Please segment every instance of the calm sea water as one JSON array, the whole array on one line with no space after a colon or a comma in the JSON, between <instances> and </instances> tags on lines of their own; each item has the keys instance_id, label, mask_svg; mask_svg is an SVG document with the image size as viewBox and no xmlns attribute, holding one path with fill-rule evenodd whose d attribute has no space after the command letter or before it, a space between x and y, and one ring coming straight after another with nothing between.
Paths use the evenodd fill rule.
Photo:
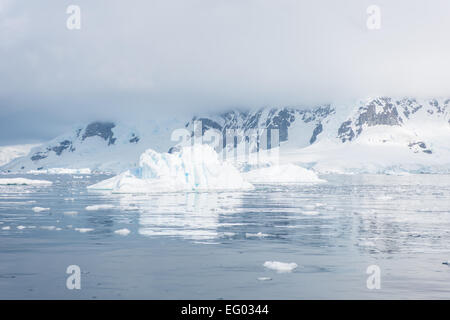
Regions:
<instances>
[{"instance_id":1,"label":"calm sea water","mask_svg":"<svg viewBox=\"0 0 450 320\"><path fill-rule=\"evenodd\" d=\"M148 195L117 195L87 191L86 186L108 177L102 176L41 175L27 177L54 181L52 187L14 186L0 186L0 298L5 299L142 299L327 299L450 298L450 267L441 263L450 259L450 175L379 176L373 175L325 176L329 183L313 186L258 186L256 191L221 193L183 193ZM77 264L81 269L81 290L66 289L66 267ZM381 270L381 289L368 290L366 268L376 264ZM299 267L289 273L278 273L263 266L265 261L295 262ZM105 205L104 209L89 211L86 206ZM114 232L125 228L131 233L125 236ZM33 207L49 207L48 211L34 212ZM260 277L271 278L262 282Z\"/></svg>"}]
</instances>

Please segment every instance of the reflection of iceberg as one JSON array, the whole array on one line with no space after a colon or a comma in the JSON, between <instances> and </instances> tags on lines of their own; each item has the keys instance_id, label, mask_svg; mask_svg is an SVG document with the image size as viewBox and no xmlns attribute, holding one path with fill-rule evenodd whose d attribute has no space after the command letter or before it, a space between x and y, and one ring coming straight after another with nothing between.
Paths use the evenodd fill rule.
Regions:
<instances>
[{"instance_id":1,"label":"reflection of iceberg","mask_svg":"<svg viewBox=\"0 0 450 320\"><path fill-rule=\"evenodd\" d=\"M198 144L190 147L184 147L180 152L173 154L156 152L150 149L143 153L140 158L139 168L133 170L129 170L115 177L106 180L89 187L89 189L106 190L111 190L117 193L144 193L190 191L223 190L230 190L251 189L254 187L245 181L237 169L230 164L220 161L216 152L210 146Z\"/></svg>"},{"instance_id":2,"label":"reflection of iceberg","mask_svg":"<svg viewBox=\"0 0 450 320\"><path fill-rule=\"evenodd\" d=\"M222 193L168 193L168 194L149 196L143 196L120 195L121 207L129 207L132 203L139 214L139 234L146 236L162 236L179 237L192 240L209 240L218 238L223 234L217 230L221 227L218 217L228 213L234 213L233 208L242 206L240 193L233 193L233 198L230 194Z\"/></svg>"}]
</instances>

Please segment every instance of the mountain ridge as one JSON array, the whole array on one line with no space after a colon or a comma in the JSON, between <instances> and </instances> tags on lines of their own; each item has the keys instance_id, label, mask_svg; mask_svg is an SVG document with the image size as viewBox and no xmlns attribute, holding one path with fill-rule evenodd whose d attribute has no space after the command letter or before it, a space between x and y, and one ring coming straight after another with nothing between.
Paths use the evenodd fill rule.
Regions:
<instances>
[{"instance_id":1,"label":"mountain ridge","mask_svg":"<svg viewBox=\"0 0 450 320\"><path fill-rule=\"evenodd\" d=\"M449 146L450 132L450 99L428 99L381 97L363 99L354 104L343 105L324 104L308 109L297 107L261 108L250 111L235 110L209 115L196 115L188 119L177 119L151 120L147 125L139 127L118 122L104 121L95 121L83 126L79 126L72 131L31 150L29 155L15 159L0 168L3 171L23 172L53 168L89 168L93 170L118 172L136 164L141 153L150 148L160 152L167 152L177 146L177 141L171 141L171 133L177 129L186 129L194 136L194 123L202 122L202 137L208 130L214 130L225 137L227 130L233 130L238 139L231 144L224 139L223 147L234 147L256 130L278 129L281 148L291 155L297 152L302 157L290 158L293 162L304 163L305 152L312 150L315 154L327 154L329 148L339 150L344 154L348 150L363 146L389 150L394 147L400 150L405 150L403 162L417 161L418 167L434 166L438 161L440 170L449 171L445 158L450 154ZM321 162L320 157L307 163ZM421 153L426 158L420 158L413 155ZM369 165L372 159L366 159ZM341 156L336 153L333 157ZM378 158L382 160L382 153Z\"/></svg>"}]
</instances>

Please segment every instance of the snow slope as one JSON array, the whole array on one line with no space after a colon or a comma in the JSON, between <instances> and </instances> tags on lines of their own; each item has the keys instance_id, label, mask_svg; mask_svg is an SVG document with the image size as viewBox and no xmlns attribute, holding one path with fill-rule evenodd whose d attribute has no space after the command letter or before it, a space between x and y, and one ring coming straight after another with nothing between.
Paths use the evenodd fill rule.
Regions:
<instances>
[{"instance_id":1,"label":"snow slope","mask_svg":"<svg viewBox=\"0 0 450 320\"><path fill-rule=\"evenodd\" d=\"M23 145L1 146L0 149L0 166L4 165L8 163L14 159L17 158L25 156L29 153L31 149L38 146L38 144L23 144Z\"/></svg>"},{"instance_id":2,"label":"snow slope","mask_svg":"<svg viewBox=\"0 0 450 320\"><path fill-rule=\"evenodd\" d=\"M71 173L78 172L70 169L89 169L94 172L110 172L117 173L138 164L140 154L150 147L160 150L167 151L170 146L174 144L171 140L171 132L176 128L185 126L176 120L169 119L158 121L150 121L139 126L124 123L104 122L96 121L84 126L77 126L70 132L60 136L39 147L34 148L28 156L15 159L0 169L15 172L28 172L35 173L35 171L54 173Z\"/></svg>"}]
</instances>

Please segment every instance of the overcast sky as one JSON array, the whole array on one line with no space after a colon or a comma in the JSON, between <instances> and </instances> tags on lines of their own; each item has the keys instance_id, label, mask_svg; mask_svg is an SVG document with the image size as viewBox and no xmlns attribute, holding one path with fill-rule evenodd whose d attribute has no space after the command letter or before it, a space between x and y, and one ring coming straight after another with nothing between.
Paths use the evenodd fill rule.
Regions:
<instances>
[{"instance_id":1,"label":"overcast sky","mask_svg":"<svg viewBox=\"0 0 450 320\"><path fill-rule=\"evenodd\" d=\"M307 106L320 103L349 101L376 95L415 96L419 97L450 96L450 1L446 0L308 0L70 0L0 0L0 145L46 140L64 132L74 124L94 120L115 120L119 118L154 117L163 113L177 114L219 109L271 106ZM66 8L73 3L81 8L81 30L68 30ZM366 25L368 5L377 4L381 10L381 30L369 30Z\"/></svg>"}]
</instances>

